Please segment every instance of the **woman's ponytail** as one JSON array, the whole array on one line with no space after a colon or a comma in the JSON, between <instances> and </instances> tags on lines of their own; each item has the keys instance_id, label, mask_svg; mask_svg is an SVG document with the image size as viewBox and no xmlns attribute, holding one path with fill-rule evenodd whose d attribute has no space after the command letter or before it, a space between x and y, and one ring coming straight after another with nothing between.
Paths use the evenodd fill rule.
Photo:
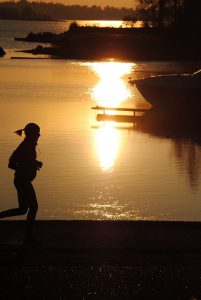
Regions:
<instances>
[{"instance_id":1,"label":"woman's ponytail","mask_svg":"<svg viewBox=\"0 0 201 300\"><path fill-rule=\"evenodd\" d=\"M40 128L37 124L33 123L29 123L22 129L18 130L13 133L15 133L20 136L22 136L23 130L26 137L28 136L31 136L36 133L40 134L38 133L40 132Z\"/></svg>"},{"instance_id":2,"label":"woman's ponytail","mask_svg":"<svg viewBox=\"0 0 201 300\"><path fill-rule=\"evenodd\" d=\"M20 136L22 136L22 131L23 133L24 129L21 129L14 132L15 133Z\"/></svg>"}]
</instances>

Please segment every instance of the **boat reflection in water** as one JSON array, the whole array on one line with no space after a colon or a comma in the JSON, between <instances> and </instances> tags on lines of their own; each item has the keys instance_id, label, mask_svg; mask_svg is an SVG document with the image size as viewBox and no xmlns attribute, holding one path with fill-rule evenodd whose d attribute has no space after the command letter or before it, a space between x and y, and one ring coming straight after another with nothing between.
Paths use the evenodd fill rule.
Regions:
<instances>
[{"instance_id":1,"label":"boat reflection in water","mask_svg":"<svg viewBox=\"0 0 201 300\"><path fill-rule=\"evenodd\" d=\"M152 108L138 120L137 129L158 137L171 139L173 143L173 152L180 168L185 168L191 188L198 186L199 172L200 158L201 154L200 151L201 139L200 135L201 127L201 70L200 70L191 74L177 74L152 76L145 78L133 80L129 81L131 85L135 85L142 95L152 106Z\"/></svg>"},{"instance_id":2,"label":"boat reflection in water","mask_svg":"<svg viewBox=\"0 0 201 300\"><path fill-rule=\"evenodd\" d=\"M184 109L178 110L172 110L163 108L152 108L140 119L137 125L136 129L161 139L163 138L172 140L172 152L177 162L177 164L182 171L186 173L191 188L197 188L199 185L199 180L201 157L201 153L200 149L201 143L201 138L200 134L201 130L201 110L188 110Z\"/></svg>"}]
</instances>

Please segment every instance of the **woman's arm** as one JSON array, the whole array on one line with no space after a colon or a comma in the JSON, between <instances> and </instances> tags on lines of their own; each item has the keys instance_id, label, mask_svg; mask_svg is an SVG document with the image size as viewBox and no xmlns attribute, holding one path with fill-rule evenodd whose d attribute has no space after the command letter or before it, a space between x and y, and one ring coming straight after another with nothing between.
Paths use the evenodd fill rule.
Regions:
<instances>
[{"instance_id":1,"label":"woman's arm","mask_svg":"<svg viewBox=\"0 0 201 300\"><path fill-rule=\"evenodd\" d=\"M19 165L19 163L16 159L15 155L15 151L14 151L9 159L8 165L8 169L9 168L13 170L16 170Z\"/></svg>"}]
</instances>

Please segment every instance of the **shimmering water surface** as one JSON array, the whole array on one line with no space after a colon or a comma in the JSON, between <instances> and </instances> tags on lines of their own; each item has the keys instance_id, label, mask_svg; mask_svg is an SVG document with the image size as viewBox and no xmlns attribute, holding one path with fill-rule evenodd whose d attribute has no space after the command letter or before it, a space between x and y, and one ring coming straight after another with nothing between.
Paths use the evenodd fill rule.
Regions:
<instances>
[{"instance_id":1,"label":"shimmering water surface","mask_svg":"<svg viewBox=\"0 0 201 300\"><path fill-rule=\"evenodd\" d=\"M146 133L135 128L131 124L97 123L95 112L90 108L96 105L130 107L150 107L135 88L128 84L129 78L157 72L185 72L189 67L190 63L160 62L117 62L113 60L102 62L75 61L46 59L35 60L25 59L19 60L9 59L13 54L13 50L27 47L32 48L33 44L14 44L12 37L21 35L25 27L23 21L0 21L0 36L1 46L7 50L7 55L0 59L0 125L0 210L15 207L17 202L16 192L13 185L13 172L7 168L8 157L22 140L12 132L21 128L28 122L37 122L41 128L41 136L37 147L38 159L43 161L44 165L34 182L38 197L39 205L38 219L75 219L170 220L201 220L201 188L200 165L201 153L199 144L188 137L158 136L153 133ZM40 31L52 31L53 22L27 22L26 30L32 31L32 25Z\"/></svg>"}]
</instances>

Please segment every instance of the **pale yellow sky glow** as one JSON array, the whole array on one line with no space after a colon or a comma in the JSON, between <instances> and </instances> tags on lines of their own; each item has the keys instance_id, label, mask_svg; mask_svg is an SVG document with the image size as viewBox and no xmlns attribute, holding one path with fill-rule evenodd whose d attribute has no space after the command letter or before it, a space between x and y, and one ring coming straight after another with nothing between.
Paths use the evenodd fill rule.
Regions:
<instances>
[{"instance_id":1,"label":"pale yellow sky glow","mask_svg":"<svg viewBox=\"0 0 201 300\"><path fill-rule=\"evenodd\" d=\"M98 0L59 0L43 0L43 2L48 2L61 3L67 5L86 5L90 6L95 5L103 7L107 6L120 7L133 8L135 5L137 1L137 0ZM33 1L40 2L40 0L27 0L31 2ZM0 0L0 2L4 2L6 0Z\"/></svg>"},{"instance_id":2,"label":"pale yellow sky glow","mask_svg":"<svg viewBox=\"0 0 201 300\"><path fill-rule=\"evenodd\" d=\"M59 0L58 2L62 1L62 3L64 3L67 5L75 4L84 5L89 5L87 6L95 5L99 6L104 7L108 5L108 6L119 7L125 7L132 8L136 2L135 0L100 0L65 0Z\"/></svg>"}]
</instances>

